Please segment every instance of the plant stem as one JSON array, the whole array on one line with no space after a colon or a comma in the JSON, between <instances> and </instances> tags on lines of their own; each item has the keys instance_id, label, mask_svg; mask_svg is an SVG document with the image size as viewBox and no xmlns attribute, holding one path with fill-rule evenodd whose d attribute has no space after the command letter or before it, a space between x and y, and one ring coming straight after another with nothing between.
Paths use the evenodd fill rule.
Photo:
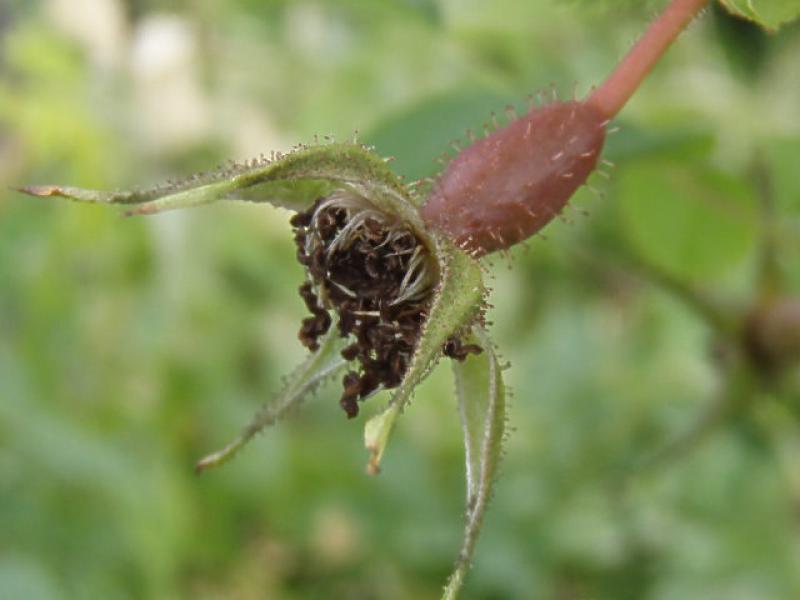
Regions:
<instances>
[{"instance_id":1,"label":"plant stem","mask_svg":"<svg viewBox=\"0 0 800 600\"><path fill-rule=\"evenodd\" d=\"M757 268L758 286L758 292L762 298L773 298L780 295L784 291L785 283L779 260L779 224L775 201L774 185L769 166L762 152L756 151L750 169L750 175L759 204L761 234Z\"/></svg>"},{"instance_id":2,"label":"plant stem","mask_svg":"<svg viewBox=\"0 0 800 600\"><path fill-rule=\"evenodd\" d=\"M612 73L588 99L587 103L592 105L609 118L613 117L619 112L680 33L693 19L710 0L672 0L665 10L653 21L645 33L623 59Z\"/></svg>"}]
</instances>

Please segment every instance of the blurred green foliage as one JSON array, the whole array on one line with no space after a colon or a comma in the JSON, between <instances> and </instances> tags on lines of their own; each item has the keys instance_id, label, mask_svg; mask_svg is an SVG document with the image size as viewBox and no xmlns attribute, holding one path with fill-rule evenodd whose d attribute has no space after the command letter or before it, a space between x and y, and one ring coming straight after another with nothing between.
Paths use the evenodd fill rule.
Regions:
<instances>
[{"instance_id":1,"label":"blurred green foliage","mask_svg":"<svg viewBox=\"0 0 800 600\"><path fill-rule=\"evenodd\" d=\"M379 478L365 476L360 422L347 422L337 405L337 385L325 390L300 413L263 436L229 467L196 479L193 461L228 440L304 354L295 334L304 312L286 213L260 206L222 206L127 220L108 209L41 202L6 191L9 185L56 182L97 188L147 184L327 134L350 136L356 129L410 179L436 173L434 158L510 103L522 109L526 96L554 84L562 95L583 94L609 71L644 25L646 10L534 0L269 1L45 0L0 5L0 511L0 598L18 599L101 598L434 598L451 567L461 534L464 489L460 430L446 365L425 384L401 422ZM739 315L757 300L767 246L783 291L800 294L800 81L796 76L800 45L797 26L772 37L740 26L718 9L686 33L624 112L606 153L617 165L609 181L596 175L564 220L493 268L493 332L510 362L512 437L465 598L706 598L779 599L800 597L800 440L797 369L772 390L729 375L726 342L690 300L697 287ZM744 402L677 460L623 478L623 473L682 435L719 397L728 393ZM744 41L758 51L758 60L740 51Z\"/></svg>"},{"instance_id":2,"label":"blurred green foliage","mask_svg":"<svg viewBox=\"0 0 800 600\"><path fill-rule=\"evenodd\" d=\"M720 0L722 4L733 14L749 20L771 31L777 30L780 26L793 20L800 16L800 6L793 0Z\"/></svg>"}]
</instances>

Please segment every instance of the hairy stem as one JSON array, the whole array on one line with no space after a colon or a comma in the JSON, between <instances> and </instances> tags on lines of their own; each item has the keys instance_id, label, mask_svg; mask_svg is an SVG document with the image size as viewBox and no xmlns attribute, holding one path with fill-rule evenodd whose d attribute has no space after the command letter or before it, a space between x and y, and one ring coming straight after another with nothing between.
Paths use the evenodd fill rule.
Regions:
<instances>
[{"instance_id":1,"label":"hairy stem","mask_svg":"<svg viewBox=\"0 0 800 600\"><path fill-rule=\"evenodd\" d=\"M693 19L710 0L672 0L665 10L661 13L611 74L589 98L587 102L609 118L614 117L627 102L680 33Z\"/></svg>"}]
</instances>

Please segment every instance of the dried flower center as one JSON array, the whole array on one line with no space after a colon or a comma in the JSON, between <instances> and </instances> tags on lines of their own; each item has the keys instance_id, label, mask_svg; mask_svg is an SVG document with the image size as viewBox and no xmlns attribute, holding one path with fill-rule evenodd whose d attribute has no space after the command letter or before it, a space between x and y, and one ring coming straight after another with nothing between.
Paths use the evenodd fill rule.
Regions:
<instances>
[{"instance_id":1,"label":"dried flower center","mask_svg":"<svg viewBox=\"0 0 800 600\"><path fill-rule=\"evenodd\" d=\"M347 360L358 360L359 368L344 375L344 390L340 404L351 419L358 414L358 403L378 390L398 386L410 363L431 303L435 281L435 268L429 251L409 227L398 218L380 211L366 199L347 191L339 191L317 201L308 211L296 214L292 219L299 262L307 268L308 281L300 287L300 293L312 315L303 321L299 336L302 343L313 351L319 347L318 339L328 331L332 322L329 310L337 312L339 333L343 337L352 336L353 342L341 352Z\"/></svg>"}]
</instances>

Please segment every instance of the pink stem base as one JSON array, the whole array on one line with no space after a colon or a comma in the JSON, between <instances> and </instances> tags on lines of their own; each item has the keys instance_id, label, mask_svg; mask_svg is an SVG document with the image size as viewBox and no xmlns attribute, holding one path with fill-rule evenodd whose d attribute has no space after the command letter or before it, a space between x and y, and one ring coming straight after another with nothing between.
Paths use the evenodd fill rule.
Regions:
<instances>
[{"instance_id":1,"label":"pink stem base","mask_svg":"<svg viewBox=\"0 0 800 600\"><path fill-rule=\"evenodd\" d=\"M611 74L591 95L586 102L609 118L615 117L680 33L707 4L710 0L672 0L665 10L661 13Z\"/></svg>"}]
</instances>

